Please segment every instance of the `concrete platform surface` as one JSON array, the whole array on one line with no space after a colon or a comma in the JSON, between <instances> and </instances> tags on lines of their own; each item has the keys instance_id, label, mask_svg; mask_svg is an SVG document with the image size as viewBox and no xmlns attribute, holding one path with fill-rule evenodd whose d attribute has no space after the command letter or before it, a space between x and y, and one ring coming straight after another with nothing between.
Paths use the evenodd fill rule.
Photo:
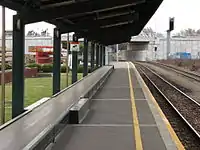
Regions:
<instances>
[{"instance_id":1,"label":"concrete platform surface","mask_svg":"<svg viewBox=\"0 0 200 150\"><path fill-rule=\"evenodd\" d=\"M92 100L91 108L89 113L85 119L81 124L67 126L60 136L57 138L56 142L52 148L54 150L132 150L136 149L155 150L163 150L168 149L172 150L177 149L176 146L167 129L166 126L162 120L155 119L155 116L159 118L159 113L155 109L157 108L150 106L153 105L144 93L141 83L138 79L138 75L135 71L135 68L131 65L125 62L115 63L115 69L104 86ZM133 90L134 97L131 96L131 90ZM139 120L139 126L137 126L137 122L134 121ZM132 81L131 83L129 79L129 74ZM136 112L134 112L134 108L136 108ZM162 131L160 127L157 126L162 126Z\"/></svg>"}]
</instances>

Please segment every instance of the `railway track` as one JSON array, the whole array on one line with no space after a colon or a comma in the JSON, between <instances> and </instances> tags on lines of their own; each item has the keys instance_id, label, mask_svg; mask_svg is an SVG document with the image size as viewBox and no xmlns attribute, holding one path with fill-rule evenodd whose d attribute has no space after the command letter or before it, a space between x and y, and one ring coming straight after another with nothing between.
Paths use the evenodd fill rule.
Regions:
<instances>
[{"instance_id":1,"label":"railway track","mask_svg":"<svg viewBox=\"0 0 200 150\"><path fill-rule=\"evenodd\" d=\"M183 92L167 81L159 75L152 70L146 66L140 63L135 63L137 64L136 67L139 68L140 71L139 72L143 74L148 81L149 82L154 86L159 94L163 96L166 101L188 127L193 134L195 135L197 140L200 141L200 104L198 103Z\"/></svg>"},{"instance_id":2,"label":"railway track","mask_svg":"<svg viewBox=\"0 0 200 150\"><path fill-rule=\"evenodd\" d=\"M163 68L169 69L177 73L189 78L194 80L200 82L200 75L198 74L197 74L190 72L177 68L175 68L175 67L160 63L152 63L151 61L151 64L158 66L165 67Z\"/></svg>"}]
</instances>

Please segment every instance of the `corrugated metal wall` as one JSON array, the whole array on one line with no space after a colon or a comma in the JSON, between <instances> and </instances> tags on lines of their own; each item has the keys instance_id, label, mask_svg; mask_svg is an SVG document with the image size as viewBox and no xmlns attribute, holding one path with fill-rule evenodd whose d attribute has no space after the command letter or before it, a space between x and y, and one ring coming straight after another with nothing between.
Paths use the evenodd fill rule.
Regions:
<instances>
[{"instance_id":1,"label":"corrugated metal wall","mask_svg":"<svg viewBox=\"0 0 200 150\"><path fill-rule=\"evenodd\" d=\"M186 52L191 53L192 60L193 59L199 59L200 57L200 39L198 38L179 38L173 39L172 37L171 42L171 49L170 53L173 54L177 52ZM156 53L157 53L157 59L166 59L167 57L167 44L166 39L160 39L158 45L158 49ZM151 54L153 53L153 49L149 49L149 53L152 55L149 55L149 59L154 59L154 55Z\"/></svg>"}]
</instances>

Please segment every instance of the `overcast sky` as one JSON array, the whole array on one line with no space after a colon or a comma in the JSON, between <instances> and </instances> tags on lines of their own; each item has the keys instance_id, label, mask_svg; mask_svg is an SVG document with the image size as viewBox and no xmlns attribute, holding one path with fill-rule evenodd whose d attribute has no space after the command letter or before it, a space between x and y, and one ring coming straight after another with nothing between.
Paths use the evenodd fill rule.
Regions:
<instances>
[{"instance_id":1,"label":"overcast sky","mask_svg":"<svg viewBox=\"0 0 200 150\"><path fill-rule=\"evenodd\" d=\"M200 0L164 0L164 1L151 19L146 26L147 27L152 27L155 31L164 33L168 28L168 23L169 17L175 17L175 31L173 32L177 32L183 29L188 28L200 29ZM40 22L42 23L36 23L28 25L26 25L26 32L33 29L36 30L40 31L43 29L49 28L48 29L51 34L54 26L46 23L44 22ZM17 12L7 9L6 12L6 29L8 30L12 30L12 16ZM0 14L0 21L1 19L1 12ZM1 20L0 22L0 27L1 25Z\"/></svg>"}]
</instances>

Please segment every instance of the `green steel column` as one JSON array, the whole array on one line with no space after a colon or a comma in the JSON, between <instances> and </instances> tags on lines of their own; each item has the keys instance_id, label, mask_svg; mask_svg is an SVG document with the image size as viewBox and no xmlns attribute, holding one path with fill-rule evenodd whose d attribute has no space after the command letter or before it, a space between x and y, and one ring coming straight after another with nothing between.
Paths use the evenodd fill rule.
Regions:
<instances>
[{"instance_id":1,"label":"green steel column","mask_svg":"<svg viewBox=\"0 0 200 150\"><path fill-rule=\"evenodd\" d=\"M105 67L105 46L103 46L103 64Z\"/></svg>"},{"instance_id":2,"label":"green steel column","mask_svg":"<svg viewBox=\"0 0 200 150\"><path fill-rule=\"evenodd\" d=\"M12 118L14 118L24 112L24 44L25 26L22 19L17 15L14 15L13 18L13 53L12 62L13 66L12 71Z\"/></svg>"},{"instance_id":3,"label":"green steel column","mask_svg":"<svg viewBox=\"0 0 200 150\"><path fill-rule=\"evenodd\" d=\"M99 66L99 46L100 45L96 44L96 68L100 67Z\"/></svg>"},{"instance_id":4,"label":"green steel column","mask_svg":"<svg viewBox=\"0 0 200 150\"><path fill-rule=\"evenodd\" d=\"M102 54L103 50L103 45L100 45L100 67L102 67L103 61L103 52Z\"/></svg>"},{"instance_id":5,"label":"green steel column","mask_svg":"<svg viewBox=\"0 0 200 150\"><path fill-rule=\"evenodd\" d=\"M88 42L86 38L84 38L84 47L83 58L84 56L83 61L83 77L87 76L88 74Z\"/></svg>"},{"instance_id":6,"label":"green steel column","mask_svg":"<svg viewBox=\"0 0 200 150\"><path fill-rule=\"evenodd\" d=\"M91 44L91 70L93 73L94 69L94 51L95 45L92 41Z\"/></svg>"},{"instance_id":7,"label":"green steel column","mask_svg":"<svg viewBox=\"0 0 200 150\"><path fill-rule=\"evenodd\" d=\"M77 76L78 62L78 52L76 51L72 51L72 84L76 82L77 80ZM75 42L78 42L78 39L76 35L74 33L73 37L73 41Z\"/></svg>"},{"instance_id":8,"label":"green steel column","mask_svg":"<svg viewBox=\"0 0 200 150\"><path fill-rule=\"evenodd\" d=\"M61 59L61 36L60 32L58 28L54 28L54 33L53 48L53 95L59 92L60 90L60 73L61 63L60 65Z\"/></svg>"}]
</instances>

